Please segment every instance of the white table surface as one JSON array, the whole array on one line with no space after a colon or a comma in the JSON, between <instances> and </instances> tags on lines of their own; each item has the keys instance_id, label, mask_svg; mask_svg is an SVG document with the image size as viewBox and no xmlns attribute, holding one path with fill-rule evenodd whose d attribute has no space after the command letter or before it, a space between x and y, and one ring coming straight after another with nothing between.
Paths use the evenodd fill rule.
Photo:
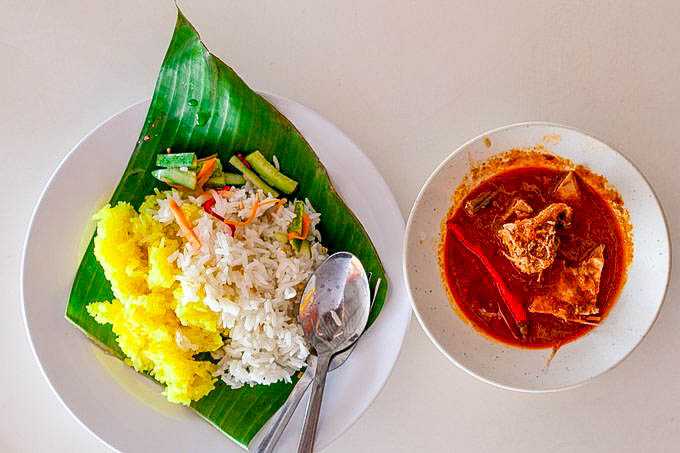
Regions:
<instances>
[{"instance_id":1,"label":"white table surface","mask_svg":"<svg viewBox=\"0 0 680 453\"><path fill-rule=\"evenodd\" d=\"M650 179L665 208L676 244L680 239L680 152L677 145L680 114L680 2L566 1L442 1L182 1L185 12L201 32L209 47L237 70L254 87L294 99L317 110L344 130L371 158L390 185L405 217L425 177L443 158L465 140L489 128L526 120L545 120L569 124L593 133L629 156ZM172 1L0 0L0 191L7 204L0 210L3 307L0 323L0 412L0 451L73 452L108 451L70 417L47 386L30 351L20 313L19 270L22 244L30 214L41 190L58 163L83 135L114 113L152 93L156 75L174 25L175 13ZM528 395L501 390L475 380L448 362L430 343L414 318L395 369L383 392L360 420L329 448L329 452L501 451L508 452L597 452L678 451L680 440L680 311L672 296L678 293L678 261L676 257L673 282L660 317L647 339L621 366L582 388L554 394Z\"/></svg>"}]
</instances>

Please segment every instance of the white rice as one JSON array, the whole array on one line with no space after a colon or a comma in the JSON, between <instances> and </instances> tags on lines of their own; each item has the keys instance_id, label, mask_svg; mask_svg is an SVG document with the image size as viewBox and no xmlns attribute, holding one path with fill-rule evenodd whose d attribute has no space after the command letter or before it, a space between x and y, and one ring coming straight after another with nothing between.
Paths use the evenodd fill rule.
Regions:
<instances>
[{"instance_id":1,"label":"white rice","mask_svg":"<svg viewBox=\"0 0 680 453\"><path fill-rule=\"evenodd\" d=\"M233 389L245 385L269 384L282 380L290 382L292 375L303 367L309 352L304 340L302 330L296 319L297 304L302 287L315 268L327 257L327 250L320 244L321 237L316 227L321 217L305 199L306 209L310 217L311 258L300 257L288 246L280 242L273 236L277 233L285 233L294 216L293 203L288 202L280 208L272 202L273 198L247 184L244 188L230 190L228 197L213 190L199 197L186 196L174 190L166 193L179 204L192 203L199 206L212 196L215 200L214 212L227 219L247 220L257 196L261 204L255 220L248 225L238 227L233 238L228 226L204 211L194 225L194 231L202 243L199 251L186 240L182 248L169 257L181 270L177 278L182 288L181 304L201 300L212 310L220 314L222 327L230 330L224 346L213 355L219 362L218 376ZM167 199L160 199L156 218L162 223L175 222ZM184 338L177 338L179 347L191 347Z\"/></svg>"}]
</instances>

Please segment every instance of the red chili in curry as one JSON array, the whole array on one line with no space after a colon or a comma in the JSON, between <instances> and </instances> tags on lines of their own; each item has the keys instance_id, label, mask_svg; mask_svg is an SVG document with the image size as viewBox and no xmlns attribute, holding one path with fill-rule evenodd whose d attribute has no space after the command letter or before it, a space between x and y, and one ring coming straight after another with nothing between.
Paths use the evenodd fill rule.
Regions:
<instances>
[{"instance_id":1,"label":"red chili in curry","mask_svg":"<svg viewBox=\"0 0 680 453\"><path fill-rule=\"evenodd\" d=\"M505 171L483 181L463 198L447 221L441 256L445 280L457 307L476 328L491 337L506 343L529 348L558 347L585 334L602 320L615 301L625 276L626 261L624 237L619 222L607 201L583 179L574 172L541 167L522 167ZM566 195L561 190L566 180L574 193Z\"/></svg>"}]
</instances>

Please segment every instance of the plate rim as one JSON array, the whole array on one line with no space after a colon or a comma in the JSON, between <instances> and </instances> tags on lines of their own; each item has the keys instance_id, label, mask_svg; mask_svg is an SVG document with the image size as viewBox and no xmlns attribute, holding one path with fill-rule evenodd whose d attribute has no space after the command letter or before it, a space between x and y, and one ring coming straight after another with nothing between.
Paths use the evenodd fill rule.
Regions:
<instances>
[{"instance_id":1,"label":"plate rim","mask_svg":"<svg viewBox=\"0 0 680 453\"><path fill-rule=\"evenodd\" d=\"M30 327L27 312L25 296L26 276L26 264L28 245L32 235L36 215L49 189L65 164L83 143L105 125L111 121L150 99L146 98L132 103L101 121L90 131L80 138L61 160L52 172L43 187L31 213L22 246L20 266L20 286L21 312L24 329L33 357L39 368L42 376L47 383L51 391L56 397L61 405L76 422L102 444L114 451L119 451L98 435L74 413L54 386L45 369L36 349Z\"/></svg>"},{"instance_id":2,"label":"plate rim","mask_svg":"<svg viewBox=\"0 0 680 453\"><path fill-rule=\"evenodd\" d=\"M668 295L670 284L672 268L672 240L667 215L659 198L651 183L635 163L624 154L601 139L576 127L558 123L545 121L523 121L494 128L483 132L464 142L440 162L431 173L423 184L409 211L403 245L404 255L402 262L407 291L410 297L411 305L416 318L430 340L435 346L448 360L467 373L481 381L496 387L515 392L536 394L560 392L579 387L605 375L626 360L639 346L647 336L658 319L659 315ZM456 155L473 143L489 135L511 129L531 126L554 127L569 130L603 144L630 165L636 173L640 176L652 195L653 201L659 209L663 223L667 247L665 251L667 256L665 282L661 299L657 306L653 318L636 344L619 359L606 369L595 375L570 385L539 389L524 388L501 383L483 376L462 364L450 355L427 326L422 314L418 308L412 287L411 277L409 272L410 264L409 254L414 214L428 188L434 179Z\"/></svg>"},{"instance_id":3,"label":"plate rim","mask_svg":"<svg viewBox=\"0 0 680 453\"><path fill-rule=\"evenodd\" d=\"M151 96L131 103L99 122L76 142L56 166L45 183L35 203L28 222L22 245L19 282L20 286L21 314L25 332L34 359L42 375L50 389L62 406L76 422L102 444L114 451L119 451L116 447L93 430L70 408L55 387L39 357L29 323L25 296L26 278L26 265L28 246L35 228L35 217L49 189L62 169L84 142L94 135L109 123L141 105L151 102ZM394 267L397 272L390 277L391 283L386 301L391 299L398 316L402 323L399 327L397 340L392 344L395 349L394 359L385 373L374 394L365 399L365 403L336 433L328 438L326 445L320 445L321 449L327 448L351 428L382 393L401 355L403 345L411 320L411 303L405 300L410 297L401 266L397 263ZM355 142L334 123L315 110L295 100L266 91L254 90L273 105L272 100L279 101L298 107L317 117L329 125L335 133L347 140L361 153L369 167L379 177L378 184L382 184L390 195L386 201L390 209L397 213L400 221L397 226L403 236L405 232L405 222L404 217L391 189L373 162ZM400 277L403 289L401 296L392 292L395 285ZM226 441L239 448L244 448L224 434L220 433Z\"/></svg>"}]
</instances>

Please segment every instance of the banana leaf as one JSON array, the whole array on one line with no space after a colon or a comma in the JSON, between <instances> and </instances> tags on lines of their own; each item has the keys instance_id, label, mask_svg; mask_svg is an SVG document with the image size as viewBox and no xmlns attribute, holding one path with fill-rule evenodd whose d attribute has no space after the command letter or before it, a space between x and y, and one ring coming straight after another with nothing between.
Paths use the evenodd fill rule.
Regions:
<instances>
[{"instance_id":1,"label":"banana leaf","mask_svg":"<svg viewBox=\"0 0 680 453\"><path fill-rule=\"evenodd\" d=\"M325 169L308 143L292 124L269 103L254 91L228 66L206 49L195 29L179 10L173 37L161 68L150 107L137 144L110 202L127 201L137 208L146 196L162 185L151 176L157 154L169 147L175 152L194 152L201 156L217 153L225 163L233 153L259 150L269 159L276 154L283 172L300 182L297 197L307 197L322 216L320 227L324 243L331 251L346 250L357 255L371 276L372 291L381 279L369 322L374 322L384 304L387 292L387 279L377 252L364 228L334 189ZM235 441L245 446L271 415L283 404L293 386L287 383L231 389L220 382L214 390L191 406L195 411ZM124 357L110 326L97 324L86 311L86 305L94 301L112 300L111 288L94 256L92 240L75 275L66 312L67 318L95 341L120 358Z\"/></svg>"}]
</instances>

